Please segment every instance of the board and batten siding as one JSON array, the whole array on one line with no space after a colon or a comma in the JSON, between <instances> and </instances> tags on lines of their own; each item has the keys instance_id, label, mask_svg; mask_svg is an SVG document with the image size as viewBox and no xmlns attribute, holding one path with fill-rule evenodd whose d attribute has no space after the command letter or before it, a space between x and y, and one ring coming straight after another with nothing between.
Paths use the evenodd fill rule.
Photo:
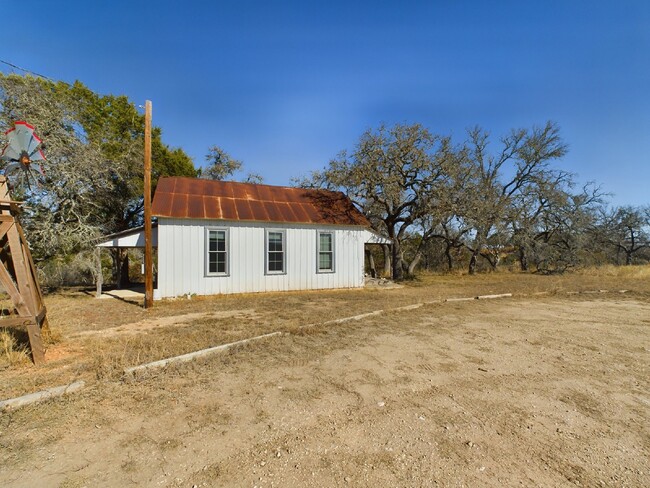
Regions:
<instances>
[{"instance_id":1,"label":"board and batten siding","mask_svg":"<svg viewBox=\"0 0 650 488\"><path fill-rule=\"evenodd\" d=\"M156 298L174 297L190 294L205 295L256 292L362 287L364 283L364 242L368 241L370 234L365 228L357 226L329 226L286 224L159 218L158 225L158 286L155 292ZM212 276L206 273L206 229L228 229L228 248L227 275ZM266 274L265 242L267 230L284 231L286 239L285 274ZM332 232L334 236L334 272L317 272L317 241L318 231Z\"/></svg>"}]
</instances>

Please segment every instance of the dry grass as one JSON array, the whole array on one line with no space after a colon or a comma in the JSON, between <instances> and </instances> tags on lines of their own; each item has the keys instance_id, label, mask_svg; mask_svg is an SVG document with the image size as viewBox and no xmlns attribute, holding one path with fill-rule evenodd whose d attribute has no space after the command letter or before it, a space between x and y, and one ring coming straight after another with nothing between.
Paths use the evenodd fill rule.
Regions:
<instances>
[{"instance_id":1,"label":"dry grass","mask_svg":"<svg viewBox=\"0 0 650 488\"><path fill-rule=\"evenodd\" d=\"M582 486L610 485L644 486L642 472L647 473L645 437L647 379L638 358L647 351L647 302L617 294L572 296L558 294L554 297L430 304L406 313L394 312L335 327L312 327L299 336L287 335L181 365L127 382L98 381L78 394L0 416L0 464L5 465L4 485L71 485L150 486L162 481L175 486L238 486L272 480L279 486L344 485L347 475L359 486L421 486L434 479L443 484L457 483L492 486L538 484L557 487L578 480ZM394 291L416 298L432 293L437 277L427 277L433 283ZM43 463L43 453L57 453L56 463ZM387 302L399 296L380 292ZM537 286L532 281L521 288Z\"/></svg>"},{"instance_id":2,"label":"dry grass","mask_svg":"<svg viewBox=\"0 0 650 488\"><path fill-rule=\"evenodd\" d=\"M275 331L298 332L301 325L322 323L330 320L378 310L387 310L401 306L453 297L463 297L484 294L513 293L516 297L544 293L562 296L568 292L594 290L628 290L638 299L650 299L650 266L607 267L578 270L564 275L548 276L503 271L472 276L455 274L425 274L397 289L370 288L355 290L336 290L200 297L156 302L154 310L145 311L139 303L108 299L96 300L91 292L80 290L66 290L45 297L52 336L47 352L48 364L37 369L24 360L25 350L7 343L15 360L5 360L4 370L0 371L0 399L6 398L81 379L89 381L119 378L123 368ZM125 333L120 332L127 323L132 330L135 323L164 324L156 328L146 327ZM318 330L302 329L301 335L317 334ZM191 319L182 319L190 313Z\"/></svg>"},{"instance_id":3,"label":"dry grass","mask_svg":"<svg viewBox=\"0 0 650 488\"><path fill-rule=\"evenodd\" d=\"M650 265L626 266L602 265L604 266L585 268L577 270L575 274L582 276L607 277L613 277L621 279L650 279Z\"/></svg>"},{"instance_id":4,"label":"dry grass","mask_svg":"<svg viewBox=\"0 0 650 488\"><path fill-rule=\"evenodd\" d=\"M0 328L0 368L12 366L25 365L29 362L30 354L25 344L20 344L12 331L6 328Z\"/></svg>"}]
</instances>

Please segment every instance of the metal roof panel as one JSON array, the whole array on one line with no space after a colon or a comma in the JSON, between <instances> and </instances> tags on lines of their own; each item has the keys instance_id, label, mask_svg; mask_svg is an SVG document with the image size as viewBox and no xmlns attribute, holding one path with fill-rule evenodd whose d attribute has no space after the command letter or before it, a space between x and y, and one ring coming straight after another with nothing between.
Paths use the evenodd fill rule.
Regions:
<instances>
[{"instance_id":1,"label":"metal roof panel","mask_svg":"<svg viewBox=\"0 0 650 488\"><path fill-rule=\"evenodd\" d=\"M210 219L223 219L222 215L220 203L218 198L211 196L203 196L205 218Z\"/></svg>"},{"instance_id":2,"label":"metal roof panel","mask_svg":"<svg viewBox=\"0 0 650 488\"><path fill-rule=\"evenodd\" d=\"M200 219L205 218L204 206L203 199L201 195L190 194L188 197L188 211L187 218L196 218Z\"/></svg>"},{"instance_id":3,"label":"metal roof panel","mask_svg":"<svg viewBox=\"0 0 650 488\"><path fill-rule=\"evenodd\" d=\"M266 205L259 201L251 200L249 203L253 215L252 220L261 221L270 221L270 217L266 210Z\"/></svg>"},{"instance_id":4,"label":"metal roof panel","mask_svg":"<svg viewBox=\"0 0 650 488\"><path fill-rule=\"evenodd\" d=\"M283 202L277 202L276 204L282 216L282 221L289 222L299 222L296 216L291 210L291 205L287 203Z\"/></svg>"},{"instance_id":5,"label":"metal roof panel","mask_svg":"<svg viewBox=\"0 0 650 488\"><path fill-rule=\"evenodd\" d=\"M253 213L247 199L240 198L238 199L234 199L235 206L238 214L239 220L244 220L248 221L253 220Z\"/></svg>"},{"instance_id":6,"label":"metal roof panel","mask_svg":"<svg viewBox=\"0 0 650 488\"><path fill-rule=\"evenodd\" d=\"M163 177L159 179L152 207L153 215L161 217L235 220L269 222L278 222L370 226L369 222L343 193L325 190L297 188L219 181L180 177Z\"/></svg>"},{"instance_id":7,"label":"metal roof panel","mask_svg":"<svg viewBox=\"0 0 650 488\"><path fill-rule=\"evenodd\" d=\"M223 197L219 199L223 215L222 218L226 220L239 220L239 218L235 204L234 198L225 198Z\"/></svg>"},{"instance_id":8,"label":"metal roof panel","mask_svg":"<svg viewBox=\"0 0 650 488\"><path fill-rule=\"evenodd\" d=\"M188 195L184 194L173 194L171 201L171 211L172 215L181 218L188 218Z\"/></svg>"}]
</instances>

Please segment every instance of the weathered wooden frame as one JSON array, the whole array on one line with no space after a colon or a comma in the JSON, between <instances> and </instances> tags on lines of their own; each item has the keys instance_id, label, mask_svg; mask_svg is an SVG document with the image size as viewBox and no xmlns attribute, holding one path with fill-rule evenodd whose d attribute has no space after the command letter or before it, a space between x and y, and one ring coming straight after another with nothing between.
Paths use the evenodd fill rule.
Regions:
<instances>
[{"instance_id":1,"label":"weathered wooden frame","mask_svg":"<svg viewBox=\"0 0 650 488\"><path fill-rule=\"evenodd\" d=\"M7 316L0 317L0 326L23 326L27 329L33 361L37 365L45 362L45 350L40 331L48 329L46 313L35 267L28 244L17 217L20 203L12 200L10 196L6 177L0 175L0 283L11 299L15 312Z\"/></svg>"}]
</instances>

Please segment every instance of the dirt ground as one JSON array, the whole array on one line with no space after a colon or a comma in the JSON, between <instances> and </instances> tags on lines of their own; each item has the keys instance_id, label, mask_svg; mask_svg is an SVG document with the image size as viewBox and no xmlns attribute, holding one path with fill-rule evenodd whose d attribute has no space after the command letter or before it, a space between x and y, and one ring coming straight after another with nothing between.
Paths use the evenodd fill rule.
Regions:
<instances>
[{"instance_id":1,"label":"dirt ground","mask_svg":"<svg viewBox=\"0 0 650 488\"><path fill-rule=\"evenodd\" d=\"M347 316L417 304L453 297L463 297L487 294L512 293L516 298L539 297L541 293L561 297L577 292L630 290L628 295L644 300L650 299L650 266L605 267L552 276L506 272L475 275L421 275L417 280L404 283L401 288L369 287L362 289L198 297L157 302L152 310L144 310L140 303L126 300L108 299L98 300L94 298L94 290L60 290L45 297L52 334L46 354L47 364L37 368L32 367L28 355L15 355L9 361L0 344L0 399L6 399L79 380L89 383L119 380L124 368L276 331L292 332L306 324L317 324ZM27 340L24 332L17 339Z\"/></svg>"},{"instance_id":2,"label":"dirt ground","mask_svg":"<svg viewBox=\"0 0 650 488\"><path fill-rule=\"evenodd\" d=\"M429 304L413 310L386 313L343 324L308 328L126 382L109 379L94 382L80 394L0 415L0 485L22 487L180 486L185 487L262 486L489 486L650 486L650 302L646 293L611 293L517 297L494 300ZM429 288L416 288L377 298L375 302L409 304L434 294ZM147 321L110 334L130 336L141 326L145 335L154 333ZM237 307L243 317L251 308L261 313L253 298ZM177 332L193 327L181 320Z\"/></svg>"}]
</instances>

